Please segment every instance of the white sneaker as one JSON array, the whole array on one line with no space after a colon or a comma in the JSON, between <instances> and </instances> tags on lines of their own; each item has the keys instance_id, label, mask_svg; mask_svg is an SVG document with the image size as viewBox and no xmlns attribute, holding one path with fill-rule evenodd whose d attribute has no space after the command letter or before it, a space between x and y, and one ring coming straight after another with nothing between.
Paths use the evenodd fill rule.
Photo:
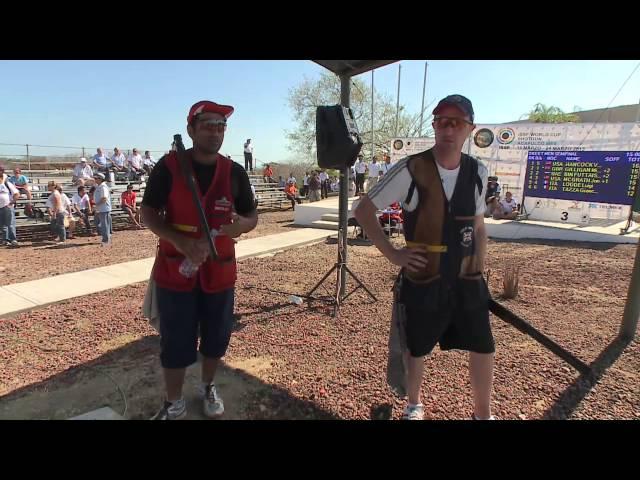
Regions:
<instances>
[{"instance_id":1,"label":"white sneaker","mask_svg":"<svg viewBox=\"0 0 640 480\"><path fill-rule=\"evenodd\" d=\"M214 384L210 384L205 387L204 397L203 404L204 414L209 418L218 418L223 415L224 411L224 406L222 398L220 397Z\"/></svg>"},{"instance_id":2,"label":"white sneaker","mask_svg":"<svg viewBox=\"0 0 640 480\"><path fill-rule=\"evenodd\" d=\"M424 406L421 404L414 405L407 405L403 411L402 420L424 420Z\"/></svg>"},{"instance_id":3,"label":"white sneaker","mask_svg":"<svg viewBox=\"0 0 640 480\"><path fill-rule=\"evenodd\" d=\"M14 240L10 242L10 245L14 247L18 247L19 245L20 244L16 241L18 240Z\"/></svg>"},{"instance_id":4,"label":"white sneaker","mask_svg":"<svg viewBox=\"0 0 640 480\"><path fill-rule=\"evenodd\" d=\"M172 403L167 401L166 400L163 406L150 420L180 420L185 418L187 413L186 408L186 403L184 399L180 399Z\"/></svg>"}]
</instances>

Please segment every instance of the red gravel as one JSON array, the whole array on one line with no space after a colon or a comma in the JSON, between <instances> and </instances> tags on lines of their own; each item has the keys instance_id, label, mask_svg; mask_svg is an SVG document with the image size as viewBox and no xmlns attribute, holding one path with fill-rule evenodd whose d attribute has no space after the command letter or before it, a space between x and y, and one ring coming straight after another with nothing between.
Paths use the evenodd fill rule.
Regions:
<instances>
[{"instance_id":1,"label":"red gravel","mask_svg":"<svg viewBox=\"0 0 640 480\"><path fill-rule=\"evenodd\" d=\"M349 266L379 298L373 305L362 291L356 292L342 308L339 318L330 317L330 308L315 300L310 307L293 305L287 300L288 293L305 294L335 261L336 245L321 244L241 262L236 309L239 319L227 357L229 363L269 357L272 366L258 374L261 380L275 387L258 390L244 398L244 418L325 418L368 419L391 409L392 418L399 418L403 404L388 391L385 376L391 295L390 289L397 270L372 247L352 246L349 250ZM588 363L596 359L617 336L636 246L489 242L490 288L497 297L502 268L516 261L522 266L519 297L504 304ZM139 314L145 287L144 283L95 295L81 301L75 300L0 320L0 396L0 407L12 401L11 391L46 379L76 365L89 362L125 343L154 334ZM496 347L494 414L501 419L571 418L640 419L640 345L631 342L591 388L587 380L574 385L580 376L573 369L525 335L492 316ZM467 419L473 410L467 368L467 355L462 352L441 352L436 348L428 360L422 397L428 419ZM115 353L101 362L128 371L136 363L129 357L120 359ZM135 355L156 356L157 341L142 343ZM63 380L63 376L43 384L50 389ZM63 352L44 352L35 346L67 350ZM325 284L332 291L333 278Z\"/></svg>"}]
</instances>

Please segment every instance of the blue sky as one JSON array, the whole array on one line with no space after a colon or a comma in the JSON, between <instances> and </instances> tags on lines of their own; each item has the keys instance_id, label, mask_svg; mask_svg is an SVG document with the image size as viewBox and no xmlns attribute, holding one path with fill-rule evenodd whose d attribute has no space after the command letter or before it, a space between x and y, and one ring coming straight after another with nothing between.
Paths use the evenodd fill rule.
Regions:
<instances>
[{"instance_id":1,"label":"blue sky","mask_svg":"<svg viewBox=\"0 0 640 480\"><path fill-rule=\"evenodd\" d=\"M92 152L96 146L161 150L168 150L174 133L182 133L186 146L190 145L185 126L188 108L198 100L207 99L234 105L236 110L230 121L222 152L241 157L244 139L251 137L255 146L255 156L262 162L280 162L293 156L288 152L284 130L293 128L286 94L305 77L318 77L324 69L308 60L240 61L141 61L0 61L0 143L85 146ZM477 123L500 123L517 119L537 102L558 106L567 111L605 107L639 61L429 61L425 104L451 93L465 94L474 102ZM400 99L412 113L420 110L425 60L403 60ZM375 70L375 88L396 96L398 63ZM640 99L640 69L638 69L611 105L637 103ZM31 153L65 154L74 151L69 149L31 148ZM0 145L0 154L24 154L24 148ZM359 76L370 83L371 73Z\"/></svg>"}]
</instances>

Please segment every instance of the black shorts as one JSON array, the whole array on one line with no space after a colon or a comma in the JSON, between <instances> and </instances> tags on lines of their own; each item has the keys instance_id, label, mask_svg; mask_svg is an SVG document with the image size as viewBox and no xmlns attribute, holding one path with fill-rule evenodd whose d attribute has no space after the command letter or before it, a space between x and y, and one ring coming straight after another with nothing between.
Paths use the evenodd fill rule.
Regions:
<instances>
[{"instance_id":1,"label":"black shorts","mask_svg":"<svg viewBox=\"0 0 640 480\"><path fill-rule=\"evenodd\" d=\"M484 280L481 276L478 280L459 280L453 288L446 286L440 279L426 285L417 285L404 278L399 300L405 305L407 343L411 356L420 357L429 354L438 343L441 350L457 349L479 353L494 353L495 345L489 320L488 299L488 290Z\"/></svg>"},{"instance_id":2,"label":"black shorts","mask_svg":"<svg viewBox=\"0 0 640 480\"><path fill-rule=\"evenodd\" d=\"M202 292L199 288L186 292L181 292L165 289L157 286L157 295L160 320L161 350L160 356L162 367L172 369L185 368L197 361L197 347L199 333L201 338L199 350L204 357L211 358L222 358L226 352L230 339L233 325L234 293L233 288L221 292L210 294Z\"/></svg>"}]
</instances>

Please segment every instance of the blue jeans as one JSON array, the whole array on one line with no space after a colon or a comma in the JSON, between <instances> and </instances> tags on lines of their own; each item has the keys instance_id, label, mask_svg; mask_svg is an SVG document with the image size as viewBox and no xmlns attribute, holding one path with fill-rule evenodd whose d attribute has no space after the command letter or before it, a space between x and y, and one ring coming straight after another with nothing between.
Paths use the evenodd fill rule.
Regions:
<instances>
[{"instance_id":1,"label":"blue jeans","mask_svg":"<svg viewBox=\"0 0 640 480\"><path fill-rule=\"evenodd\" d=\"M9 242L17 240L16 233L16 227L15 210L13 206L8 206L0 209L0 227L2 230L4 241Z\"/></svg>"},{"instance_id":2,"label":"blue jeans","mask_svg":"<svg viewBox=\"0 0 640 480\"><path fill-rule=\"evenodd\" d=\"M55 219L52 219L51 223L51 227L53 231L58 237L60 241L64 242L66 239L66 231L64 225L64 220L65 216L64 212L56 213Z\"/></svg>"},{"instance_id":3,"label":"blue jeans","mask_svg":"<svg viewBox=\"0 0 640 480\"><path fill-rule=\"evenodd\" d=\"M101 234L103 243L110 241L112 224L111 212L97 212L95 213L98 223L98 232Z\"/></svg>"}]
</instances>

